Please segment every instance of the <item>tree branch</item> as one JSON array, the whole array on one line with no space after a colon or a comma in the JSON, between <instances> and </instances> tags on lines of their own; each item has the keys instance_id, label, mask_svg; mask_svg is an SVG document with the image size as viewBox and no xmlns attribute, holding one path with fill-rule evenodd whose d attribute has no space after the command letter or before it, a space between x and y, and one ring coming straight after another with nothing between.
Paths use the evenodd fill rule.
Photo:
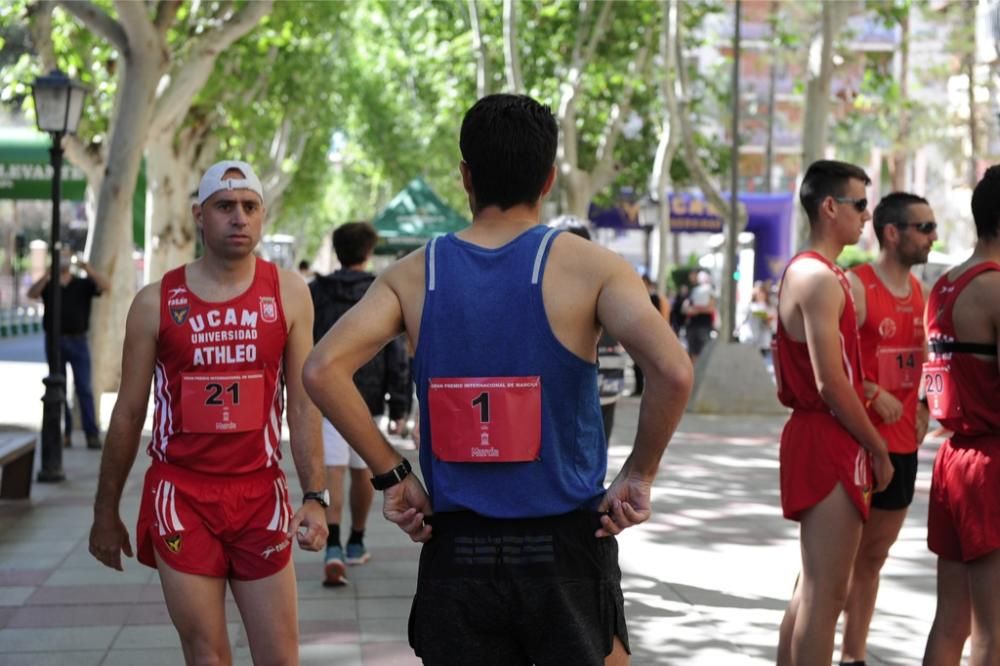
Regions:
<instances>
[{"instance_id":1,"label":"tree branch","mask_svg":"<svg viewBox=\"0 0 1000 666\"><path fill-rule=\"evenodd\" d=\"M160 33L165 35L166 32L173 23L178 11L182 4L181 0L160 0L156 8L156 14L153 22L155 27Z\"/></svg>"},{"instance_id":2,"label":"tree branch","mask_svg":"<svg viewBox=\"0 0 1000 666\"><path fill-rule=\"evenodd\" d=\"M210 77L216 58L222 51L251 30L272 7L272 0L260 0L247 3L227 21L218 27L204 33L193 41L189 56L183 63L177 63L172 67L173 73L169 84L158 100L150 127L151 135L160 132L172 125L176 125L187 113L193 98Z\"/></svg>"},{"instance_id":3,"label":"tree branch","mask_svg":"<svg viewBox=\"0 0 1000 666\"><path fill-rule=\"evenodd\" d=\"M561 95L557 116L562 132L559 155L565 169L567 164L576 167L578 163L577 133L575 119L575 105L583 72L592 59L597 46L607 29L613 2L605 2L590 35L586 49L582 55L575 46L569 70L561 87ZM589 11L589 4L582 7L580 21L578 25L578 36L582 36L584 17Z\"/></svg>"},{"instance_id":4,"label":"tree branch","mask_svg":"<svg viewBox=\"0 0 1000 666\"><path fill-rule=\"evenodd\" d=\"M594 191L599 192L613 180L615 171L614 166L614 150L621 133L622 119L628 116L631 110L637 80L645 74L654 37L656 31L648 30L645 42L629 66L629 74L620 98L623 102L614 105L598 143L593 183Z\"/></svg>"},{"instance_id":5,"label":"tree branch","mask_svg":"<svg viewBox=\"0 0 1000 666\"><path fill-rule=\"evenodd\" d=\"M87 0L60 0L59 4L75 16L87 27L104 38L123 55L127 53L129 46L128 37L122 25L101 8Z\"/></svg>"},{"instance_id":6,"label":"tree branch","mask_svg":"<svg viewBox=\"0 0 1000 666\"><path fill-rule=\"evenodd\" d=\"M55 4L50 0L39 0L27 6L27 18L32 44L39 58L43 72L48 72L58 67L52 40L52 12Z\"/></svg>"},{"instance_id":7,"label":"tree branch","mask_svg":"<svg viewBox=\"0 0 1000 666\"><path fill-rule=\"evenodd\" d=\"M694 133L690 121L688 106L686 66L682 45L682 22L676 0L669 0L668 11L672 15L668 20L672 23L675 45L676 62L678 73L677 90L667 85L668 103L672 117L679 121L686 163L695 182L699 187L705 197L724 219L731 216L731 208L724 199L698 155L694 140ZM744 226L746 218L745 206L741 202L739 214Z\"/></svg>"}]
</instances>

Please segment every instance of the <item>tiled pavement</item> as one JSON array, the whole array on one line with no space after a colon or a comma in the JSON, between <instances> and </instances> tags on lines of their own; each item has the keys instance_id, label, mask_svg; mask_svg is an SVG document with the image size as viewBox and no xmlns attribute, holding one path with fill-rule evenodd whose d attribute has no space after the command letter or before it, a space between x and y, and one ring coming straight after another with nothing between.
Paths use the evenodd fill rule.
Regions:
<instances>
[{"instance_id":1,"label":"tiled pavement","mask_svg":"<svg viewBox=\"0 0 1000 666\"><path fill-rule=\"evenodd\" d=\"M654 516L649 523L626 532L620 539L625 594L635 665L699 664L717 666L773 663L777 627L798 568L797 526L780 518L777 483L777 442L781 418L686 416L665 458L654 492ZM78 444L64 458L69 481L58 485L34 484L30 502L0 501L0 666L19 664L121 664L151 666L183 662L154 571L128 560L124 574L104 568L88 555L86 543L98 456ZM368 565L349 568L350 586L331 590L320 586L321 555L296 550L302 663L364 665L418 664L406 644L406 619L414 586L418 548L380 516L376 505L366 537L374 557ZM869 664L919 664L934 608L934 561L924 546L927 496L931 461L939 442L931 441L922 450L916 500L886 568L869 643ZM620 403L609 468L617 471L634 434L638 402L629 398ZM139 485L147 460L141 455L126 490L122 513L127 525L134 525ZM237 664L249 664L249 653L236 608L230 601L228 616ZM24 422L34 416L10 408L18 400L7 381L0 422ZM21 366L16 382L40 379L45 370ZM0 373L8 376L12 364L0 362Z\"/></svg>"}]
</instances>

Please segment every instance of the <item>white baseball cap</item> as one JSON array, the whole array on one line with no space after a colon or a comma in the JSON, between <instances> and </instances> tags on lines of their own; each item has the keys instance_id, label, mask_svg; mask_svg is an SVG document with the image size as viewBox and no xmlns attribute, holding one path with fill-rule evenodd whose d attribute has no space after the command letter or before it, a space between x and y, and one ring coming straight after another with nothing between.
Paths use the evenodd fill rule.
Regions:
<instances>
[{"instance_id":1,"label":"white baseball cap","mask_svg":"<svg viewBox=\"0 0 1000 666\"><path fill-rule=\"evenodd\" d=\"M217 163L208 168L201 179L198 190L198 204L202 204L215 193L222 190L246 189L257 193L263 203L264 198L261 183L250 165L246 162L235 160L225 160ZM223 179L225 174L231 170L239 171L245 176L241 179Z\"/></svg>"}]
</instances>

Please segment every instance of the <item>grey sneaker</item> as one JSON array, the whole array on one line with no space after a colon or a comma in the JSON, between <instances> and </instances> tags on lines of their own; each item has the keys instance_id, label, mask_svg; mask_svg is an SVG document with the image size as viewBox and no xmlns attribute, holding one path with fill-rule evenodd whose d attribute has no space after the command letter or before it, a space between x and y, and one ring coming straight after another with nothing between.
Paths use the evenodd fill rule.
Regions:
<instances>
[{"instance_id":1,"label":"grey sneaker","mask_svg":"<svg viewBox=\"0 0 1000 666\"><path fill-rule=\"evenodd\" d=\"M324 578L323 585L329 587L346 585L347 581L345 577L346 569L344 561L343 551L340 545L327 546L324 562Z\"/></svg>"},{"instance_id":2,"label":"grey sneaker","mask_svg":"<svg viewBox=\"0 0 1000 666\"><path fill-rule=\"evenodd\" d=\"M349 565L360 565L365 563L370 559L370 555L364 546L363 542L355 543L348 542L346 548L346 563Z\"/></svg>"}]
</instances>

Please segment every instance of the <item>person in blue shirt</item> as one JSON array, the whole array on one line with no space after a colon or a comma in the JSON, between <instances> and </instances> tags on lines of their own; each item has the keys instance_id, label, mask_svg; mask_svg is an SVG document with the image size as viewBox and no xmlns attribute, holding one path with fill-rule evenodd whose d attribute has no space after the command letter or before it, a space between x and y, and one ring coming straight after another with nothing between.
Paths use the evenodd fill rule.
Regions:
<instances>
[{"instance_id":1,"label":"person in blue shirt","mask_svg":"<svg viewBox=\"0 0 1000 666\"><path fill-rule=\"evenodd\" d=\"M460 171L474 220L467 229L438 238L391 266L315 346L302 375L311 398L373 470L373 485L384 492L383 514L423 546L410 625L410 644L426 664L628 664L629 651L615 535L651 517L650 489L664 451L686 405L692 383L692 365L664 318L653 308L640 278L624 259L584 239L539 224L541 203L553 186L558 132L552 110L525 95L490 95L479 100L464 116L460 134ZM407 334L420 407L420 481L375 426L351 378L389 339ZM598 394L596 348L603 329L619 340L646 374L634 448L608 488L604 488L607 460Z\"/></svg>"}]
</instances>

